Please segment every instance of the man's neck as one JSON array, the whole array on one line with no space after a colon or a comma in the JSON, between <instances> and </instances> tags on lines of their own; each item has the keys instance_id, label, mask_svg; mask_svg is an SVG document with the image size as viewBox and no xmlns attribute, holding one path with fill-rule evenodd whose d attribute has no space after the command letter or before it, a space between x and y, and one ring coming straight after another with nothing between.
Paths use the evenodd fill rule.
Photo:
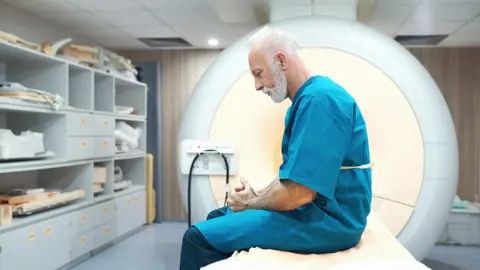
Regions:
<instances>
[{"instance_id":1,"label":"man's neck","mask_svg":"<svg viewBox=\"0 0 480 270\"><path fill-rule=\"evenodd\" d=\"M288 89L287 87L288 95L290 100L293 101L295 96L298 91L314 74L309 71L305 68L299 68L297 72L291 76L290 81L289 79Z\"/></svg>"}]
</instances>

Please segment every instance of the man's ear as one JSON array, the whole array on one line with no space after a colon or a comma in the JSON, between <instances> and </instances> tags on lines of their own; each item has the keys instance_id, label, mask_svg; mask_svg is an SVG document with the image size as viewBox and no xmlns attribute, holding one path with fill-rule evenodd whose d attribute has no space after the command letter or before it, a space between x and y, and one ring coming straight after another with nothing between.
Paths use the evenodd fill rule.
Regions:
<instances>
[{"instance_id":1,"label":"man's ear","mask_svg":"<svg viewBox=\"0 0 480 270\"><path fill-rule=\"evenodd\" d=\"M286 53L281 52L277 52L276 54L276 58L280 65L280 69L285 70L287 66L287 58L285 54Z\"/></svg>"}]
</instances>

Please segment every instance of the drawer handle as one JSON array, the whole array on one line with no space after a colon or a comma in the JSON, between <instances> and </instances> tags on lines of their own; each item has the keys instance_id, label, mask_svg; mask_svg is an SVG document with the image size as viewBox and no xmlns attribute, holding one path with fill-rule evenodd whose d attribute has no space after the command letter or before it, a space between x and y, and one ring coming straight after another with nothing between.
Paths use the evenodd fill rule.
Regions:
<instances>
[{"instance_id":1,"label":"drawer handle","mask_svg":"<svg viewBox=\"0 0 480 270\"><path fill-rule=\"evenodd\" d=\"M87 145L87 143L86 142L82 142L81 145L81 147L86 147Z\"/></svg>"},{"instance_id":2,"label":"drawer handle","mask_svg":"<svg viewBox=\"0 0 480 270\"><path fill-rule=\"evenodd\" d=\"M104 208L104 212L107 213L109 209L108 208Z\"/></svg>"},{"instance_id":3,"label":"drawer handle","mask_svg":"<svg viewBox=\"0 0 480 270\"><path fill-rule=\"evenodd\" d=\"M84 215L81 216L81 221L84 222L86 221L86 216Z\"/></svg>"},{"instance_id":4,"label":"drawer handle","mask_svg":"<svg viewBox=\"0 0 480 270\"><path fill-rule=\"evenodd\" d=\"M27 237L29 241L34 241L36 238L36 233L34 232L30 232Z\"/></svg>"},{"instance_id":5,"label":"drawer handle","mask_svg":"<svg viewBox=\"0 0 480 270\"><path fill-rule=\"evenodd\" d=\"M109 228L107 227L104 229L104 233L107 234L109 233Z\"/></svg>"},{"instance_id":6,"label":"drawer handle","mask_svg":"<svg viewBox=\"0 0 480 270\"><path fill-rule=\"evenodd\" d=\"M86 237L82 237L81 240L81 244L84 245L88 242L87 241Z\"/></svg>"},{"instance_id":7,"label":"drawer handle","mask_svg":"<svg viewBox=\"0 0 480 270\"><path fill-rule=\"evenodd\" d=\"M82 119L81 122L82 125L85 125L86 124L86 120L84 119Z\"/></svg>"},{"instance_id":8,"label":"drawer handle","mask_svg":"<svg viewBox=\"0 0 480 270\"><path fill-rule=\"evenodd\" d=\"M128 199L127 202L127 204L130 204L130 199Z\"/></svg>"},{"instance_id":9,"label":"drawer handle","mask_svg":"<svg viewBox=\"0 0 480 270\"><path fill-rule=\"evenodd\" d=\"M108 126L108 121L105 121L104 124L104 126Z\"/></svg>"},{"instance_id":10,"label":"drawer handle","mask_svg":"<svg viewBox=\"0 0 480 270\"><path fill-rule=\"evenodd\" d=\"M103 144L106 149L108 146L108 141L104 141Z\"/></svg>"},{"instance_id":11,"label":"drawer handle","mask_svg":"<svg viewBox=\"0 0 480 270\"><path fill-rule=\"evenodd\" d=\"M50 236L52 233L52 229L49 227L44 230L45 235Z\"/></svg>"}]
</instances>

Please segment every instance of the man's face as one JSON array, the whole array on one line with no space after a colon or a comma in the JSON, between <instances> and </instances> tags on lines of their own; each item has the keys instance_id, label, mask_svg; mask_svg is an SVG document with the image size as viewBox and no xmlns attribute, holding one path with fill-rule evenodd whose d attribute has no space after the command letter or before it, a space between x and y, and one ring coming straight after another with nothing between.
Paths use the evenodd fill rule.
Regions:
<instances>
[{"instance_id":1,"label":"man's face","mask_svg":"<svg viewBox=\"0 0 480 270\"><path fill-rule=\"evenodd\" d=\"M275 103L279 103L283 101L288 97L287 88L287 84L286 79L284 73L280 70L278 62L273 59L273 54L269 60L265 55L265 54L257 50L251 50L249 56L249 62L250 70L255 80L255 87L257 91L261 91L265 94L269 95Z\"/></svg>"}]
</instances>

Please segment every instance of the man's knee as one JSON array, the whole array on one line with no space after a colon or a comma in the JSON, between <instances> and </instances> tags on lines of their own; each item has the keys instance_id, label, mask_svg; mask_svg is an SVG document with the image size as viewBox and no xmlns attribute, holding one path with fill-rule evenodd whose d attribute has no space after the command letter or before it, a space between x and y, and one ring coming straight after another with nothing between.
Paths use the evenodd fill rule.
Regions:
<instances>
[{"instance_id":1,"label":"man's knee","mask_svg":"<svg viewBox=\"0 0 480 270\"><path fill-rule=\"evenodd\" d=\"M196 244L200 236L200 233L196 227L192 226L188 228L184 234L182 242L183 242L183 245L188 244Z\"/></svg>"},{"instance_id":2,"label":"man's knee","mask_svg":"<svg viewBox=\"0 0 480 270\"><path fill-rule=\"evenodd\" d=\"M210 212L207 216L207 220L209 220L215 218L220 217L225 215L228 207L223 207L216 209Z\"/></svg>"}]
</instances>

